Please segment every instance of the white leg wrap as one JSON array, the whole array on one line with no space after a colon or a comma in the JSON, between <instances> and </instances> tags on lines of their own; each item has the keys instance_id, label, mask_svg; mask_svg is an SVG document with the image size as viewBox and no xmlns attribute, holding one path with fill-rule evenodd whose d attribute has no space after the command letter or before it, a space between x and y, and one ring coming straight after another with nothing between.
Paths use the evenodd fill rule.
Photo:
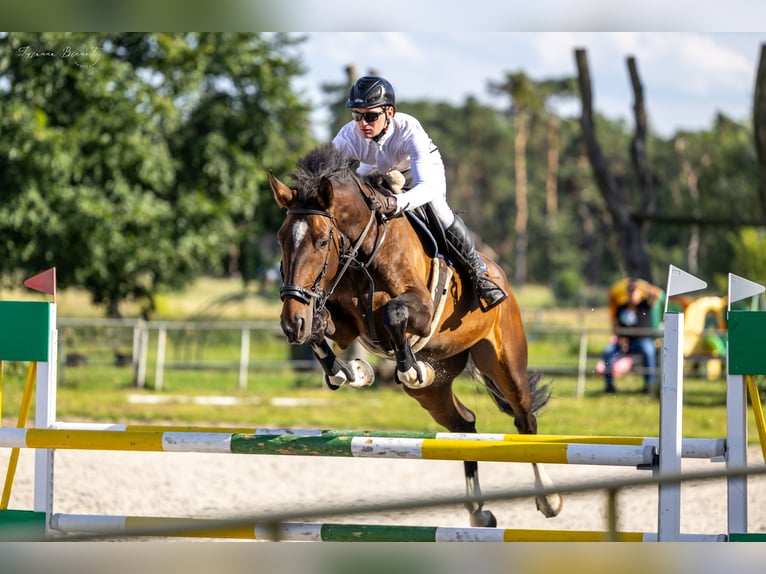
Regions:
<instances>
[{"instance_id":1,"label":"white leg wrap","mask_svg":"<svg viewBox=\"0 0 766 574\"><path fill-rule=\"evenodd\" d=\"M341 386L347 382L347 377L341 369L337 374L333 375L326 375L324 380L326 384L329 380L329 383L337 387Z\"/></svg>"},{"instance_id":2,"label":"white leg wrap","mask_svg":"<svg viewBox=\"0 0 766 574\"><path fill-rule=\"evenodd\" d=\"M561 511L563 504L563 499L559 494L555 493L544 497L542 496L536 498L537 509L546 517L549 518L557 516ZM536 486L540 488L549 488L553 486L553 482L541 464L533 463L533 468Z\"/></svg>"},{"instance_id":3,"label":"white leg wrap","mask_svg":"<svg viewBox=\"0 0 766 574\"><path fill-rule=\"evenodd\" d=\"M424 388L432 384L435 378L435 374L432 367L429 364L422 361L417 361L416 365L405 373L406 372L397 371L397 377L407 387L415 389ZM418 376L419 372L423 381L419 380Z\"/></svg>"}]
</instances>

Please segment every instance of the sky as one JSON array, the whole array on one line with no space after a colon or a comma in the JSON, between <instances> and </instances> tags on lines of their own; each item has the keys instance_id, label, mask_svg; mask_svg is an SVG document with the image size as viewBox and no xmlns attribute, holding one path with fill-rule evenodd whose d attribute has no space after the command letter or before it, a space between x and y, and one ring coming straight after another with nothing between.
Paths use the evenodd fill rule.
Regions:
<instances>
[{"instance_id":1,"label":"sky","mask_svg":"<svg viewBox=\"0 0 766 574\"><path fill-rule=\"evenodd\" d=\"M762 45L766 45L766 32L568 32L564 31L538 32L449 31L445 32L311 32L299 52L309 73L296 84L319 110L314 114L315 131L320 138L329 138L321 84L345 82L345 67L352 64L360 75L375 69L393 84L400 101L423 99L461 104L470 96L495 107L508 107L507 97L489 95L487 88L488 81L500 82L507 73L522 71L535 80L575 76L577 72L574 55L575 48L584 48L587 53L596 110L612 119L623 118L633 126L633 96L626 61L629 56L635 57L643 86L650 129L667 138L679 130L697 130L711 127L715 115L720 112L738 121L747 121L751 117L755 77ZM579 99L559 108L564 115L579 116Z\"/></svg>"}]
</instances>

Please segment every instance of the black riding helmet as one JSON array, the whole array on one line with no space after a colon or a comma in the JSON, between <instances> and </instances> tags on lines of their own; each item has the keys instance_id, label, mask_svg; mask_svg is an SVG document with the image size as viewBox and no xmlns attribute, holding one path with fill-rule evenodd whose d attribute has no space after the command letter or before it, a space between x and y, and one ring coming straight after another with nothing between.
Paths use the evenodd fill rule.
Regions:
<instances>
[{"instance_id":1,"label":"black riding helmet","mask_svg":"<svg viewBox=\"0 0 766 574\"><path fill-rule=\"evenodd\" d=\"M384 78L377 76L366 75L359 78L350 89L349 96L345 106L348 108L368 109L380 106L391 106L395 108L395 93L391 84Z\"/></svg>"}]
</instances>

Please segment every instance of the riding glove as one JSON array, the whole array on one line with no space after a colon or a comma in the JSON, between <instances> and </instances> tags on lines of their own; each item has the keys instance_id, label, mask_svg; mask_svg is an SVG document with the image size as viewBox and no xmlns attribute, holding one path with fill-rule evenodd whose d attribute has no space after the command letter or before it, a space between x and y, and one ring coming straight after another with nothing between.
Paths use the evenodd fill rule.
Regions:
<instances>
[{"instance_id":1,"label":"riding glove","mask_svg":"<svg viewBox=\"0 0 766 574\"><path fill-rule=\"evenodd\" d=\"M396 197L381 194L377 194L369 199L369 206L372 211L376 211L387 218L391 218L396 214L398 207Z\"/></svg>"}]
</instances>

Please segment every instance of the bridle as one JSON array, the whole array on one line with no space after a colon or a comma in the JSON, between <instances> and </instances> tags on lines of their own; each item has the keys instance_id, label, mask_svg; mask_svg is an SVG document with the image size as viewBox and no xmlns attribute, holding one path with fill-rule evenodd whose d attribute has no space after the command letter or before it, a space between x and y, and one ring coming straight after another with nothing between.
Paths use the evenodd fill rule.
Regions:
<instances>
[{"instance_id":1,"label":"bridle","mask_svg":"<svg viewBox=\"0 0 766 574\"><path fill-rule=\"evenodd\" d=\"M317 209L301 208L291 208L287 210L287 215L314 215L328 218L332 224L329 234L330 243L336 246L341 265L326 293L321 289L329 268L330 248L328 247L324 262L320 271L310 288L284 283L284 274L282 273L283 284L280 289L280 298L284 301L287 297L291 297L306 305L310 305L312 300L316 300L313 313L315 318L322 311L350 266L364 271L368 279L370 287L370 295L368 299L369 317L371 322L372 314L371 310L374 287L373 280L368 269L375 258L386 236L387 228L385 220L381 220L383 231L379 236L375 246L366 261L360 261L359 256L359 249L371 230L377 218L378 213L371 209L369 219L364 229L354 243L339 230L334 215L327 211ZM369 199L360 180L354 174L354 180L360 192L369 205ZM333 241L336 231L340 243ZM370 331L374 333L374 328Z\"/></svg>"},{"instance_id":2,"label":"bridle","mask_svg":"<svg viewBox=\"0 0 766 574\"><path fill-rule=\"evenodd\" d=\"M280 297L283 302L285 298L290 297L294 298L306 305L310 304L312 298L320 301L323 307L329 295L324 295L321 286L327 273L329 265L330 248L328 247L324 262L319 274L310 288L301 287L297 285L284 283L284 272L280 264L280 272L282 276L283 283L280 289ZM305 215L316 215L329 218L332 224L329 234L330 244L335 245L334 239L334 233L337 228L334 217L331 213L320 210L297 208L287 209L288 215L292 214ZM341 255L341 251L339 248L339 258Z\"/></svg>"}]
</instances>

